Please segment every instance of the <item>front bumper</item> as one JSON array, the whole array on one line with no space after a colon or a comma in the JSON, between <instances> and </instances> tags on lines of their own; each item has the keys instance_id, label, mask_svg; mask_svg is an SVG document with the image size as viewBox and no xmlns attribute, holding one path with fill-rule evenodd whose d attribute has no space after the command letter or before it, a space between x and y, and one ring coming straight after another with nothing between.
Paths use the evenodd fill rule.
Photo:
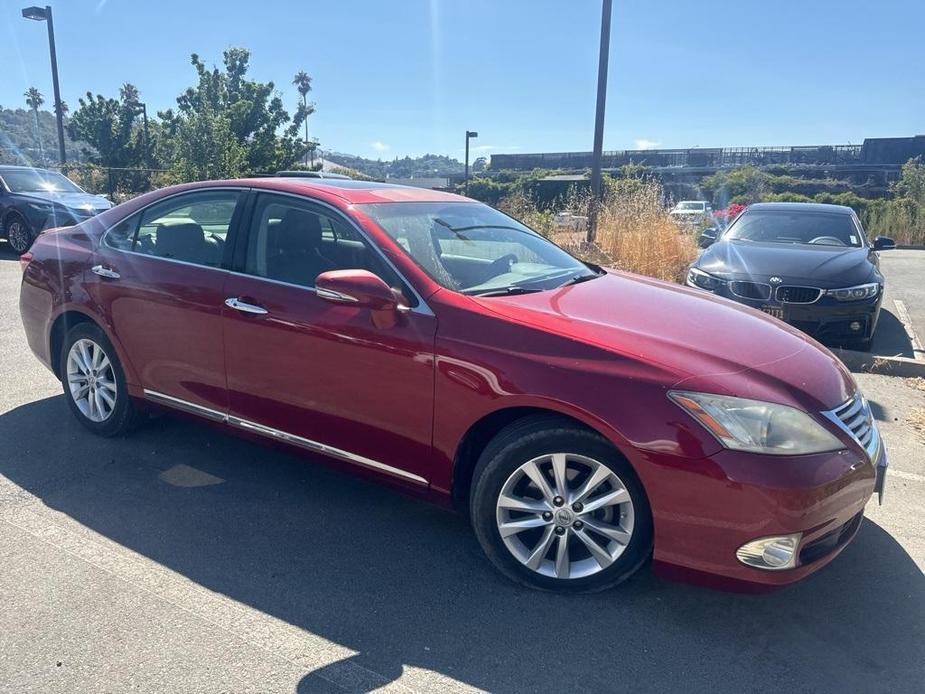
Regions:
<instances>
[{"instance_id":1,"label":"front bumper","mask_svg":"<svg viewBox=\"0 0 925 694\"><path fill-rule=\"evenodd\" d=\"M882 446L874 463L858 449L805 456L773 457L724 450L708 459L690 460L654 453L642 454L647 460L636 466L650 495L655 529L654 558L657 570L667 576L727 589L761 590L795 583L823 567L840 553L860 528L864 506L878 487L882 490L886 459ZM772 571L745 565L736 558L737 549L756 538L802 533L796 552L797 558L794 568Z\"/></svg>"},{"instance_id":2,"label":"front bumper","mask_svg":"<svg viewBox=\"0 0 925 694\"><path fill-rule=\"evenodd\" d=\"M832 297L824 295L814 302L805 304L780 302L773 296L765 300L744 298L732 292L729 284L725 284L713 293L769 314L820 340L869 339L873 336L878 321L883 295L882 291L874 298L856 301L839 301ZM707 291L688 282L688 286Z\"/></svg>"}]
</instances>

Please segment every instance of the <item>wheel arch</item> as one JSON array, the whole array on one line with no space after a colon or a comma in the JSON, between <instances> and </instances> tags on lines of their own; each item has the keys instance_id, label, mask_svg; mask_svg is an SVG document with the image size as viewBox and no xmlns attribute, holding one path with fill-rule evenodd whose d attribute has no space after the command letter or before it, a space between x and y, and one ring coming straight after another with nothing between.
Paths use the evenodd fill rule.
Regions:
<instances>
[{"instance_id":1,"label":"wheel arch","mask_svg":"<svg viewBox=\"0 0 925 694\"><path fill-rule=\"evenodd\" d=\"M59 380L61 379L61 353L66 335L73 327L82 323L91 323L106 332L102 326L88 314L77 310L66 310L55 318L49 332L49 359L52 371Z\"/></svg>"},{"instance_id":2,"label":"wheel arch","mask_svg":"<svg viewBox=\"0 0 925 694\"><path fill-rule=\"evenodd\" d=\"M610 444L619 455L626 459L629 465L633 467L631 462L604 427L550 407L535 405L520 405L501 408L488 413L472 424L460 440L453 459L453 469L451 490L453 505L465 515L469 505L469 497L475 469L482 451L497 434L511 424L522 419L539 415L554 417L571 426L597 434Z\"/></svg>"}]
</instances>

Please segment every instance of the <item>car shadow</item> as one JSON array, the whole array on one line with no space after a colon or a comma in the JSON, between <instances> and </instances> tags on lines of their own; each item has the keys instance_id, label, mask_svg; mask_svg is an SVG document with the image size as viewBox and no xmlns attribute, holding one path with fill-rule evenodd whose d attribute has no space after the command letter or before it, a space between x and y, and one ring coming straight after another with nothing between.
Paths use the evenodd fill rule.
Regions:
<instances>
[{"instance_id":1,"label":"car shadow","mask_svg":"<svg viewBox=\"0 0 925 694\"><path fill-rule=\"evenodd\" d=\"M872 354L879 356L898 356L910 358L915 358L914 347L903 323L893 312L883 308L881 310L871 350Z\"/></svg>"},{"instance_id":2,"label":"car shadow","mask_svg":"<svg viewBox=\"0 0 925 694\"><path fill-rule=\"evenodd\" d=\"M566 691L763 690L836 691L909 690L920 677L925 655L925 576L902 547L875 523L865 520L854 543L833 564L801 584L779 592L757 596L722 593L658 580L647 569L619 589L593 595L567 596L530 591L502 579L491 569L463 518L258 443L229 436L209 426L170 417L155 419L125 439L99 439L81 429L60 396L27 403L0 416L0 473L53 509L204 587L357 652L350 660L393 680L408 666L429 670L489 691ZM298 691L322 690L324 669L305 674Z\"/></svg>"}]
</instances>

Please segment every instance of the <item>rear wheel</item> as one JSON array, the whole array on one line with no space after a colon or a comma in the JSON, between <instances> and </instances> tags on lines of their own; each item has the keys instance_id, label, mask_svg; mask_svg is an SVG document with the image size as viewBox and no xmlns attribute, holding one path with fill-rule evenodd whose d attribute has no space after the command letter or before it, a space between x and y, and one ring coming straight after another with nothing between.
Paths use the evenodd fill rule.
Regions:
<instances>
[{"instance_id":1,"label":"rear wheel","mask_svg":"<svg viewBox=\"0 0 925 694\"><path fill-rule=\"evenodd\" d=\"M127 433L137 421L137 413L128 394L123 371L111 343L97 326L89 323L80 323L68 332L62 348L60 372L66 399L72 412L85 427L97 434L104 436L114 436Z\"/></svg>"},{"instance_id":2,"label":"rear wheel","mask_svg":"<svg viewBox=\"0 0 925 694\"><path fill-rule=\"evenodd\" d=\"M595 433L574 426L558 417L539 416L518 421L500 433L485 449L476 468L471 503L472 522L478 538L489 559L503 574L525 585L546 590L589 592L611 587L627 579L649 558L652 547L652 524L648 500L633 470L609 443Z\"/></svg>"},{"instance_id":3,"label":"rear wheel","mask_svg":"<svg viewBox=\"0 0 925 694\"><path fill-rule=\"evenodd\" d=\"M13 212L7 218L5 222L5 231L8 242L13 251L20 255L22 255L28 251L32 244L35 237L33 232L27 221L19 213Z\"/></svg>"}]
</instances>

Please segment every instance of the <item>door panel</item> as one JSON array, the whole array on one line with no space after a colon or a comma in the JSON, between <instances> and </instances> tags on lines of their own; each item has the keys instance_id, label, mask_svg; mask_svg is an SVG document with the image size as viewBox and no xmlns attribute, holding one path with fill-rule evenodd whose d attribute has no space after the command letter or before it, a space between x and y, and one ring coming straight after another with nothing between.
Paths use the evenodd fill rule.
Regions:
<instances>
[{"instance_id":1,"label":"door panel","mask_svg":"<svg viewBox=\"0 0 925 694\"><path fill-rule=\"evenodd\" d=\"M88 288L112 327L140 379L142 388L223 412L228 409L222 330L224 286L229 273L220 267L224 247L231 231L233 213L241 192L227 191L201 191L173 197L142 210L113 228L95 254L92 265L100 267L103 275L88 273Z\"/></svg>"},{"instance_id":2,"label":"door panel","mask_svg":"<svg viewBox=\"0 0 925 694\"><path fill-rule=\"evenodd\" d=\"M390 465L428 479L427 462L430 455L433 408L433 352L436 323L433 316L416 313L402 314L393 328L376 328L370 310L331 303L316 296L312 290L239 275L230 275L225 294L268 311L263 316L225 308L225 337L230 413L235 416Z\"/></svg>"},{"instance_id":3,"label":"door panel","mask_svg":"<svg viewBox=\"0 0 925 694\"><path fill-rule=\"evenodd\" d=\"M345 218L332 211L291 197L262 194L257 197L247 242L246 274L231 273L225 289L226 297L266 311L262 314L225 307L224 337L231 416L314 442L427 479L432 439L435 318L423 310L403 312L375 325L372 310L319 299L312 286L318 273L333 269L350 269L358 261L396 287L401 281ZM408 475L391 473L407 481Z\"/></svg>"}]
</instances>

